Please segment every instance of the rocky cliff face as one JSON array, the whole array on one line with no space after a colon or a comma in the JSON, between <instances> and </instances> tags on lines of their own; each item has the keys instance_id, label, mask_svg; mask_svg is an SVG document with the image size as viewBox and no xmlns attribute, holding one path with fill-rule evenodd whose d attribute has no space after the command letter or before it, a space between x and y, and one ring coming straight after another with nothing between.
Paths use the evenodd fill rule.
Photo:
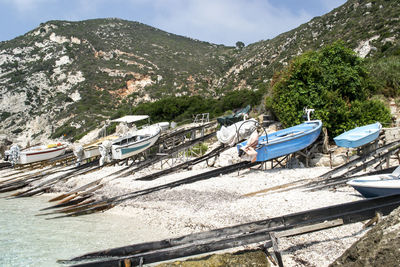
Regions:
<instances>
[{"instance_id":1,"label":"rocky cliff face","mask_svg":"<svg viewBox=\"0 0 400 267\"><path fill-rule=\"evenodd\" d=\"M377 0L373 1L349 0L346 4L291 31L282 34L273 39L251 44L241 50L231 47L216 45L171 34L139 23L115 19L100 19L77 22L53 21L45 23L28 33L13 40L0 43L0 133L21 143L32 142L51 136L55 138L67 134L78 138L91 130L100 126L105 119L110 118L121 105L128 107L141 102L152 101L170 95L203 95L216 97L228 91L243 88L255 90L269 87L273 74L287 65L293 57L309 50L315 49L341 38L362 57L380 57L400 53L399 35L400 31L399 21L400 5L398 1Z\"/></svg>"},{"instance_id":2,"label":"rocky cliff face","mask_svg":"<svg viewBox=\"0 0 400 267\"><path fill-rule=\"evenodd\" d=\"M330 267L343 266L400 266L400 208L397 208L389 215L375 226L357 242L352 245L343 255L330 265Z\"/></svg>"},{"instance_id":3,"label":"rocky cliff face","mask_svg":"<svg viewBox=\"0 0 400 267\"><path fill-rule=\"evenodd\" d=\"M221 70L225 68L234 49L198 41L164 32L139 23L113 19L77 22L51 21L20 37L10 41L0 43L0 131L23 142L32 141L41 137L60 136L57 132L70 132L74 134L98 127L101 122L110 117L121 104L132 105L145 101L152 101L168 95L214 94L209 89Z\"/></svg>"}]
</instances>

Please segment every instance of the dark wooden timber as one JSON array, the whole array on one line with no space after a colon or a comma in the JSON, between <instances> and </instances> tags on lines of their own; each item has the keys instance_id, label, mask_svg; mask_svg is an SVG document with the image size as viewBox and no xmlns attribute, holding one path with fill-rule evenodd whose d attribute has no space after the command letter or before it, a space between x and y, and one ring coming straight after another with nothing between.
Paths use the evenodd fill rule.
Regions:
<instances>
[{"instance_id":1,"label":"dark wooden timber","mask_svg":"<svg viewBox=\"0 0 400 267\"><path fill-rule=\"evenodd\" d=\"M11 163L7 162L1 162L0 165L0 169L11 168L12 167Z\"/></svg>"},{"instance_id":2,"label":"dark wooden timber","mask_svg":"<svg viewBox=\"0 0 400 267\"><path fill-rule=\"evenodd\" d=\"M154 180L162 176L176 171L182 169L187 168L194 165L212 158L215 157L224 151L230 148L229 146L228 146L221 145L216 148L210 152L202 156L186 162L177 165L168 169L160 171L156 173L150 174L136 179L134 180L147 181Z\"/></svg>"},{"instance_id":3,"label":"dark wooden timber","mask_svg":"<svg viewBox=\"0 0 400 267\"><path fill-rule=\"evenodd\" d=\"M322 178L329 178L338 173L342 171L347 170L359 163L366 160L368 157L372 157L373 156L377 158L381 158L388 155L395 153L400 147L400 141L396 141L387 144L377 149L370 152L363 156L358 157L350 161L349 162L337 167L334 169L320 176ZM380 155L385 152L387 152L383 155Z\"/></svg>"},{"instance_id":4,"label":"dark wooden timber","mask_svg":"<svg viewBox=\"0 0 400 267\"><path fill-rule=\"evenodd\" d=\"M336 177L331 178L320 181L317 181L311 182L303 186L305 187L312 191L325 189L327 188L341 186L345 185L348 180L360 177L367 176L383 174L389 174L393 172L397 167L396 165L395 167L391 167L387 168L381 170L368 172L360 175L355 175L351 176L343 175Z\"/></svg>"},{"instance_id":5,"label":"dark wooden timber","mask_svg":"<svg viewBox=\"0 0 400 267\"><path fill-rule=\"evenodd\" d=\"M211 252L218 250L224 249L261 242L266 242L267 247L271 247L272 243L270 239L269 233L287 230L337 219L342 219L344 224L357 222L369 219L375 216L376 212L381 212L384 216L400 205L400 195L392 195L390 196L368 199L321 208L287 215L259 221L193 234L176 238L138 244L90 253L63 262L68 264L83 260L97 260L73 266L126 266L122 263L128 259L132 265L138 265L141 258L145 264ZM104 257L114 257L105 259Z\"/></svg>"},{"instance_id":6,"label":"dark wooden timber","mask_svg":"<svg viewBox=\"0 0 400 267\"><path fill-rule=\"evenodd\" d=\"M47 187L56 183L60 181L65 180L69 178L74 175L79 175L87 173L102 168L99 166L92 167L96 164L95 162L91 162L80 166L74 167L69 171L56 177L44 181L38 185L35 186L18 193L15 197L27 197L35 195L35 194L43 192L43 187Z\"/></svg>"},{"instance_id":7,"label":"dark wooden timber","mask_svg":"<svg viewBox=\"0 0 400 267\"><path fill-rule=\"evenodd\" d=\"M252 163L248 162L241 162L236 164L220 168L196 175L176 181L158 186L145 189L129 193L104 200L95 202L90 204L77 206L56 211L53 213L69 213L68 217L69 216L77 216L89 214L97 212L100 206L103 210L113 207L127 200L131 199L154 192L165 189L170 189L181 185L188 184L207 179L234 172L241 169L249 168L256 165L260 164L260 162L256 162Z\"/></svg>"},{"instance_id":8,"label":"dark wooden timber","mask_svg":"<svg viewBox=\"0 0 400 267\"><path fill-rule=\"evenodd\" d=\"M170 157L169 153L170 154L178 152L188 148L196 144L204 141L214 137L217 134L214 132L196 139L191 140L182 144L172 148L165 151L167 155L159 156L161 155L154 155L134 166L134 168L131 166L126 167L105 177L100 178L96 180L64 194L50 200L50 202L63 199L72 195L80 191L85 190L90 187L95 183L98 184L106 178L115 175L119 175L112 179L113 180L120 178L126 177L145 168L152 166L154 164ZM199 126L191 129L179 131L179 135L188 132L193 131L193 129L202 128ZM174 136L175 132L167 136L169 137ZM169 171L171 172L176 170L180 168L175 168ZM52 208L53 207L49 207L45 209ZM181 168L185 166L179 167Z\"/></svg>"}]
</instances>

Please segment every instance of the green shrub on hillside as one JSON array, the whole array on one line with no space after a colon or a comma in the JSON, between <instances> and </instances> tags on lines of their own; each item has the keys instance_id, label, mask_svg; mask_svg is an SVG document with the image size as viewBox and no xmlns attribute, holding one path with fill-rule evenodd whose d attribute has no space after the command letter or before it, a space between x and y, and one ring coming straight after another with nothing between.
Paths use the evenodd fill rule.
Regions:
<instances>
[{"instance_id":1,"label":"green shrub on hillside","mask_svg":"<svg viewBox=\"0 0 400 267\"><path fill-rule=\"evenodd\" d=\"M322 120L331 137L335 136L358 125L359 126L377 121L384 123L390 123L390 111L380 102L376 100L368 100L375 89L362 60L350 49L344 46L343 42L336 42L317 51L307 52L293 60L288 68L282 71L274 81L272 98L267 100L267 104L272 108L281 122L286 126L291 126L302 122L303 107L315 108L315 117Z\"/></svg>"},{"instance_id":2,"label":"green shrub on hillside","mask_svg":"<svg viewBox=\"0 0 400 267\"><path fill-rule=\"evenodd\" d=\"M248 105L254 106L260 104L264 90L253 91L247 90L239 90L227 93L227 94L219 99L215 99L210 97L194 96L166 97L154 102L143 103L136 106L132 109L131 114L143 115L144 114L149 115L153 122L167 121L171 121L173 120L177 122L191 121L193 119L193 115L203 113L210 113L210 118L214 118L223 114L227 110L232 110L244 107ZM126 115L121 109L117 111L118 117Z\"/></svg>"},{"instance_id":3,"label":"green shrub on hillside","mask_svg":"<svg viewBox=\"0 0 400 267\"><path fill-rule=\"evenodd\" d=\"M400 56L392 56L390 57L385 57L378 60L369 61L368 66L369 70L379 92L388 97L396 97L400 96Z\"/></svg>"}]
</instances>

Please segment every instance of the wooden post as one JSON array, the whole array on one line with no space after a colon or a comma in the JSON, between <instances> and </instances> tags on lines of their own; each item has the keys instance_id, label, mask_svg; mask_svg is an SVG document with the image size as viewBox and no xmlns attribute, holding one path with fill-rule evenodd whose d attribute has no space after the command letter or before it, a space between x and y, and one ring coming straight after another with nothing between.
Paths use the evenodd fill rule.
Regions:
<instances>
[{"instance_id":1,"label":"wooden post","mask_svg":"<svg viewBox=\"0 0 400 267\"><path fill-rule=\"evenodd\" d=\"M282 259L278 246L279 245L277 237L276 237L274 232L271 232L269 233L273 248L274 251L272 255L273 255L274 259L276 259L277 262L279 267L284 267ZM275 254L275 258L274 256Z\"/></svg>"}]
</instances>

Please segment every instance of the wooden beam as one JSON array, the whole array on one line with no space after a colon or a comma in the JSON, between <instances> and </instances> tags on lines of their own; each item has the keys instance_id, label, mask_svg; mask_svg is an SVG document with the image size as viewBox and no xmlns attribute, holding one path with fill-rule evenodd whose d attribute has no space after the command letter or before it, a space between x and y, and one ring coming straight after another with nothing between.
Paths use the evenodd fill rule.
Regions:
<instances>
[{"instance_id":1,"label":"wooden beam","mask_svg":"<svg viewBox=\"0 0 400 267\"><path fill-rule=\"evenodd\" d=\"M299 235L312 232L321 230L338 226L343 225L343 221L340 217L339 219L314 224L295 228L278 232L274 235L278 238Z\"/></svg>"},{"instance_id":2,"label":"wooden beam","mask_svg":"<svg viewBox=\"0 0 400 267\"><path fill-rule=\"evenodd\" d=\"M273 249L273 254L271 255L275 255L274 259L275 258L277 262L279 267L284 267L282 258L278 245L278 238L276 237L274 232L270 232L269 234Z\"/></svg>"}]
</instances>

